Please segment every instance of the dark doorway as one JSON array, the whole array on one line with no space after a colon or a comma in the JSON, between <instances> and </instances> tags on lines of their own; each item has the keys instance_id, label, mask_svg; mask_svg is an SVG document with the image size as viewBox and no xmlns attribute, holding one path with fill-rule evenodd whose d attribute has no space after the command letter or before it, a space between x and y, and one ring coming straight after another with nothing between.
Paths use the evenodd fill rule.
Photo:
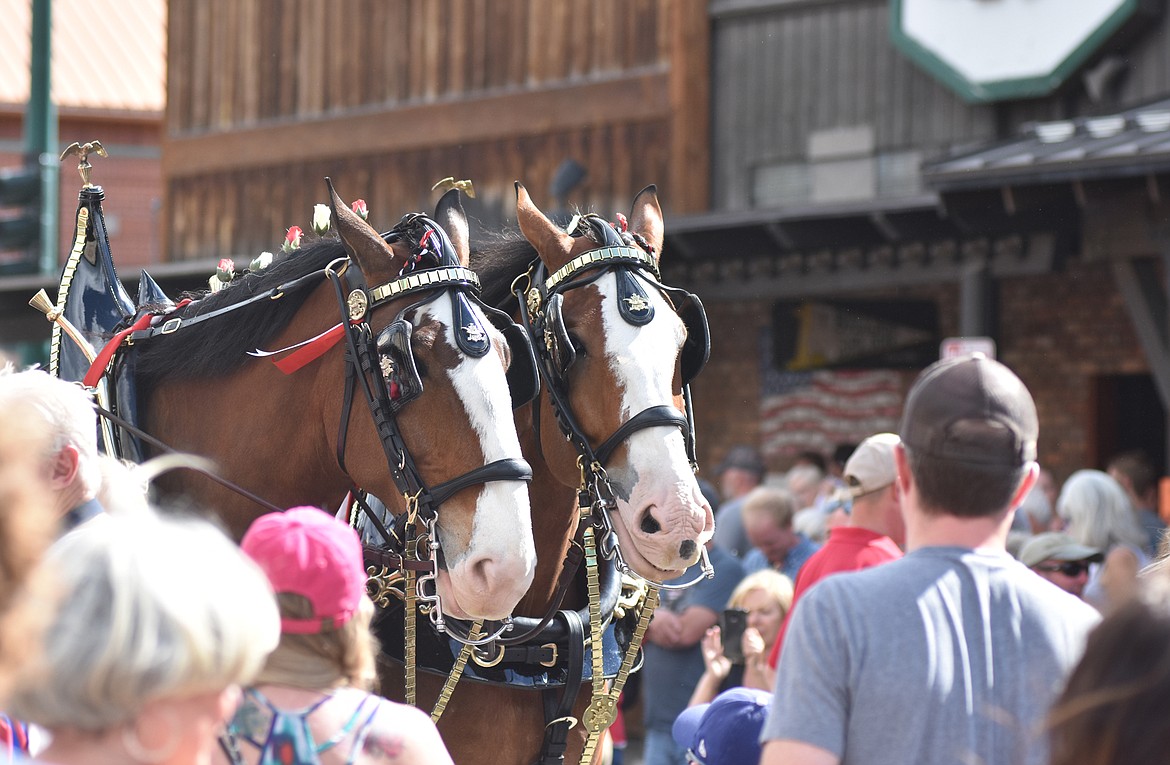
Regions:
<instances>
[{"instance_id":1,"label":"dark doorway","mask_svg":"<svg viewBox=\"0 0 1170 765\"><path fill-rule=\"evenodd\" d=\"M1140 449L1147 454L1160 474L1167 474L1166 427L1166 413L1151 376L1147 375L1109 375L1096 378L1095 413L1095 435L1089 448L1094 467L1103 468L1111 457L1122 451Z\"/></svg>"}]
</instances>

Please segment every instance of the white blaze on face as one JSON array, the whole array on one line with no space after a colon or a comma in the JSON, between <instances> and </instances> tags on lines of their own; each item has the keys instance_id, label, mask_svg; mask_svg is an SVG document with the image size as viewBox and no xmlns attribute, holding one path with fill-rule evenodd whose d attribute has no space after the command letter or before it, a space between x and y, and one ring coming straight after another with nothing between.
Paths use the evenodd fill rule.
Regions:
<instances>
[{"instance_id":1,"label":"white blaze on face","mask_svg":"<svg viewBox=\"0 0 1170 765\"><path fill-rule=\"evenodd\" d=\"M495 600L509 611L526 591L536 567L527 481L490 481L481 485L477 500L473 528L468 549L457 557L446 557L446 563L458 596L489 602ZM462 354L460 361L450 374L456 394L463 403L470 424L478 439L485 464L507 458L522 459L503 362L495 347L504 341L502 334L477 310L480 327L486 329L494 346L486 355L478 358ZM450 301L441 297L422 309L446 327L446 342L458 349L455 332L464 332L463 328L455 327ZM460 582L462 567L478 566L478 583ZM460 603L466 611L478 604ZM461 444L452 443L450 448L459 449Z\"/></svg>"},{"instance_id":2,"label":"white blaze on face","mask_svg":"<svg viewBox=\"0 0 1170 765\"><path fill-rule=\"evenodd\" d=\"M616 277L609 273L596 282L603 296L602 315L606 336L605 357L622 390L622 420L627 420L650 407L673 404L672 388L676 361L685 336L685 327L671 306L657 289L647 284L642 284L654 311L654 319L642 326L630 324L619 314ZM637 431L627 439L631 475L623 475L621 470L615 477L628 482L636 481L639 496L643 489L656 489L653 493L660 496L663 491L689 497L698 489L686 454L685 441L678 427L655 427Z\"/></svg>"}]
</instances>

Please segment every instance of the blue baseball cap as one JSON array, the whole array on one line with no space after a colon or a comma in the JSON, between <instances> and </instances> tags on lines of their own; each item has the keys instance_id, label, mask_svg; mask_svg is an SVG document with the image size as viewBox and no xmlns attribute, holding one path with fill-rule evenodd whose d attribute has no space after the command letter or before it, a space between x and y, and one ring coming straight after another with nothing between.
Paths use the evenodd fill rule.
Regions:
<instances>
[{"instance_id":1,"label":"blue baseball cap","mask_svg":"<svg viewBox=\"0 0 1170 765\"><path fill-rule=\"evenodd\" d=\"M758 762L762 753L759 739L772 697L771 693L761 690L737 686L722 693L709 703L687 708L675 720L672 730L674 740L678 746L687 749L689 758L700 765L738 765Z\"/></svg>"}]
</instances>

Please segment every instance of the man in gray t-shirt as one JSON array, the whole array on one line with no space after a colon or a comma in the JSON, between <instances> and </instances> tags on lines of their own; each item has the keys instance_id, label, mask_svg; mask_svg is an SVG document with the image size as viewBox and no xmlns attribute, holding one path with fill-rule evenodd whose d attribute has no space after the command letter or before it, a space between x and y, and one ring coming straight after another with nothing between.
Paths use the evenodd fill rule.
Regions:
<instances>
[{"instance_id":1,"label":"man in gray t-shirt","mask_svg":"<svg viewBox=\"0 0 1170 765\"><path fill-rule=\"evenodd\" d=\"M1044 714L1083 649L1085 638L1099 618L1092 608L1035 575L1005 553L1005 542L1015 509L1036 480L1035 446L1039 428L1034 403L1021 381L1003 365L979 355L943 361L925 370L907 397L896 460L907 530L908 553L903 559L860 572L828 577L807 591L789 626L778 670L774 701L763 734L763 765L903 764L1044 763L1048 759L1042 729Z\"/></svg>"}]
</instances>

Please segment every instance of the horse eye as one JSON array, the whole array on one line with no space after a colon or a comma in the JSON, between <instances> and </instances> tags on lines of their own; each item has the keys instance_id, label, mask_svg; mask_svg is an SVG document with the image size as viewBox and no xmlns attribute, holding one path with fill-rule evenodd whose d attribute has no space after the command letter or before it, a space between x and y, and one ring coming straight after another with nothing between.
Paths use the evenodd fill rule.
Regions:
<instances>
[{"instance_id":1,"label":"horse eye","mask_svg":"<svg viewBox=\"0 0 1170 765\"><path fill-rule=\"evenodd\" d=\"M575 352L579 356L585 356L587 355L585 343L576 335L572 333L568 333L569 340Z\"/></svg>"}]
</instances>

